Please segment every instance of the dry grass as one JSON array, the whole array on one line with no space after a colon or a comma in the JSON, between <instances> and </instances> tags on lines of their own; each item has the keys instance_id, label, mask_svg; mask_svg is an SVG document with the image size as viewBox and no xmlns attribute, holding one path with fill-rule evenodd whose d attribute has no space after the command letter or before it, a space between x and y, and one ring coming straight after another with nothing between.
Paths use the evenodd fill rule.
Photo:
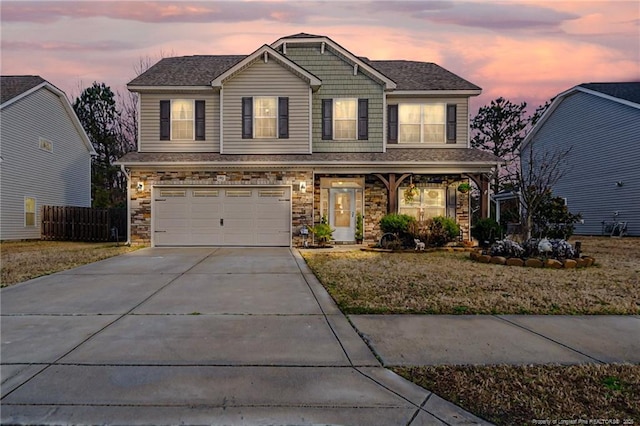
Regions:
<instances>
[{"instance_id":1,"label":"dry grass","mask_svg":"<svg viewBox=\"0 0 640 426\"><path fill-rule=\"evenodd\" d=\"M596 265L590 268L561 270L528 268L476 263L470 260L467 253L454 252L416 253L384 253L355 251L345 252L330 252L315 250L303 250L302 254L313 271L345 313L422 313L445 314L640 314L640 239L634 238L617 239L596 237L581 237L584 253L596 257Z\"/></svg>"},{"instance_id":2,"label":"dry grass","mask_svg":"<svg viewBox=\"0 0 640 426\"><path fill-rule=\"evenodd\" d=\"M0 282L2 287L21 282L34 278L72 268L135 250L140 247L129 247L121 245L117 247L114 243L89 243L46 241L21 241L19 242L4 242L0 243L1 278Z\"/></svg>"},{"instance_id":3,"label":"dry grass","mask_svg":"<svg viewBox=\"0 0 640 426\"><path fill-rule=\"evenodd\" d=\"M588 423L565 423L570 424L624 424L625 420L638 422L640 418L640 365L617 364L613 365L588 364L568 366L548 365L528 366L446 366L393 368L397 373L444 398L485 419L500 425L520 425L543 424L534 420L550 420L552 424L562 424L562 420L570 421L583 420ZM620 423L589 423L595 419L606 419Z\"/></svg>"}]
</instances>

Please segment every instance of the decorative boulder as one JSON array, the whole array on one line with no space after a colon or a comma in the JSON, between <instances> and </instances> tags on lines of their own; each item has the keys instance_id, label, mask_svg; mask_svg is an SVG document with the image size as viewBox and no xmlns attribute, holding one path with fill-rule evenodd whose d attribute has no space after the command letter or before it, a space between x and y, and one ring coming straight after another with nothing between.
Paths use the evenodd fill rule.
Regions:
<instances>
[{"instance_id":1,"label":"decorative boulder","mask_svg":"<svg viewBox=\"0 0 640 426\"><path fill-rule=\"evenodd\" d=\"M530 267L542 268L544 266L543 262L539 259L535 258L530 258L525 261L525 266Z\"/></svg>"},{"instance_id":2,"label":"decorative boulder","mask_svg":"<svg viewBox=\"0 0 640 426\"><path fill-rule=\"evenodd\" d=\"M580 258L576 259L575 260L577 269L578 268L586 267L586 261L584 259Z\"/></svg>"},{"instance_id":3,"label":"decorative boulder","mask_svg":"<svg viewBox=\"0 0 640 426\"><path fill-rule=\"evenodd\" d=\"M562 262L559 261L555 259L547 259L544 264L545 267L550 268L557 269L561 269L563 266Z\"/></svg>"},{"instance_id":4,"label":"decorative boulder","mask_svg":"<svg viewBox=\"0 0 640 426\"><path fill-rule=\"evenodd\" d=\"M491 256L487 255L480 255L477 259L479 262L484 263L490 263L491 259Z\"/></svg>"},{"instance_id":5,"label":"decorative boulder","mask_svg":"<svg viewBox=\"0 0 640 426\"><path fill-rule=\"evenodd\" d=\"M510 258L506 260L506 265L511 266L524 266L524 262L522 259L518 258Z\"/></svg>"},{"instance_id":6,"label":"decorative boulder","mask_svg":"<svg viewBox=\"0 0 640 426\"><path fill-rule=\"evenodd\" d=\"M571 269L576 268L577 264L576 260L568 259L567 258L564 262L564 267L568 269Z\"/></svg>"},{"instance_id":7,"label":"decorative boulder","mask_svg":"<svg viewBox=\"0 0 640 426\"><path fill-rule=\"evenodd\" d=\"M594 264L595 260L594 258L587 256L586 255L583 259L585 260L585 266L588 267L592 266Z\"/></svg>"},{"instance_id":8,"label":"decorative boulder","mask_svg":"<svg viewBox=\"0 0 640 426\"><path fill-rule=\"evenodd\" d=\"M505 257L499 256L493 256L490 261L493 264L505 265L507 259Z\"/></svg>"}]
</instances>

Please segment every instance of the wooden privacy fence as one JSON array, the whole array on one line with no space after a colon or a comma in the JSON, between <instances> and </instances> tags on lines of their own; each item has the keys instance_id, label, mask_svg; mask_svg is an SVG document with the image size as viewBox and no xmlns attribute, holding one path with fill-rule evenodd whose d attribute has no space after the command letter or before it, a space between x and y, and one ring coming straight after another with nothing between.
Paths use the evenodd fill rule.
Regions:
<instances>
[{"instance_id":1,"label":"wooden privacy fence","mask_svg":"<svg viewBox=\"0 0 640 426\"><path fill-rule=\"evenodd\" d=\"M63 206L43 206L41 214L42 221L41 230L41 238L45 240L90 241L126 241L127 214L126 209L109 209Z\"/></svg>"}]
</instances>

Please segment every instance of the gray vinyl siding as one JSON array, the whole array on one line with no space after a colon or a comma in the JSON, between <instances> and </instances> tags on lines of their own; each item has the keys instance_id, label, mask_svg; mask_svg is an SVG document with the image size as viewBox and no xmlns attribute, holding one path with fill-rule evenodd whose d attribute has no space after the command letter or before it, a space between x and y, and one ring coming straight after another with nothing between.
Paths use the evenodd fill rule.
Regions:
<instances>
[{"instance_id":1,"label":"gray vinyl siding","mask_svg":"<svg viewBox=\"0 0 640 426\"><path fill-rule=\"evenodd\" d=\"M289 45L287 49L286 56L319 78L322 82L321 88L313 94L313 105L312 109L313 121L312 135L314 152L383 152L383 84L364 74L360 68L357 75L353 75L354 66L327 47L322 55L320 45L299 46ZM368 140L352 140L348 141L340 140L322 140L321 127L322 121L322 100L335 98L365 98L369 100L369 113L368 117L369 125Z\"/></svg>"},{"instance_id":2,"label":"gray vinyl siding","mask_svg":"<svg viewBox=\"0 0 640 426\"><path fill-rule=\"evenodd\" d=\"M468 146L469 130L469 98L427 97L395 97L390 93L387 98L387 104L390 105L405 103L432 103L453 104L457 105L456 116L456 144L446 144L444 143L440 146L449 148L457 146L466 148ZM418 145L412 145L422 148L426 146L434 147L436 144L422 144ZM406 144L392 145L405 148L413 146Z\"/></svg>"},{"instance_id":3,"label":"gray vinyl siding","mask_svg":"<svg viewBox=\"0 0 640 426\"><path fill-rule=\"evenodd\" d=\"M198 94L190 93L164 93L158 94L140 93L140 131L139 152L219 152L219 94L212 90ZM160 140L160 100L189 99L205 101L205 140Z\"/></svg>"},{"instance_id":4,"label":"gray vinyl siding","mask_svg":"<svg viewBox=\"0 0 640 426\"><path fill-rule=\"evenodd\" d=\"M226 154L282 154L309 153L309 83L297 76L271 57L266 64L261 57L227 81L223 83L223 142L222 151ZM242 97L256 97L257 96L289 97L289 137L285 139L271 138L264 138L242 139Z\"/></svg>"},{"instance_id":5,"label":"gray vinyl siding","mask_svg":"<svg viewBox=\"0 0 640 426\"><path fill-rule=\"evenodd\" d=\"M585 223L576 225L576 234L597 235L601 233L602 221L612 221L615 210L619 212L617 220L628 222L629 235L640 236L640 154L640 109L625 105L589 94L579 92L566 97L551 114L532 140L534 152L551 152L572 148L569 158L569 166L564 177L554 188L554 194L566 198L571 212L582 214ZM524 159L528 158L528 149L523 152ZM624 184L620 187L615 184L619 181Z\"/></svg>"},{"instance_id":6,"label":"gray vinyl siding","mask_svg":"<svg viewBox=\"0 0 640 426\"><path fill-rule=\"evenodd\" d=\"M91 203L91 156L78 131L64 107L62 100L46 88L43 88L3 108L0 112L0 132L2 136L1 148L0 179L2 187L0 193L0 240L40 239L40 206L47 205L89 207ZM25 197L36 198L36 215L34 227L25 227L24 201ZM39 137L52 141L53 152L48 152L39 148Z\"/></svg>"}]
</instances>

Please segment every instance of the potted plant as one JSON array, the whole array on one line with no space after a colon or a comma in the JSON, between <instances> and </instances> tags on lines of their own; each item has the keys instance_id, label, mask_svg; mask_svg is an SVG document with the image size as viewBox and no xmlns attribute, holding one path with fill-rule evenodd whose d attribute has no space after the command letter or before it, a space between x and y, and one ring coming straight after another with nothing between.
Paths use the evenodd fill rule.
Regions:
<instances>
[{"instance_id":1,"label":"potted plant","mask_svg":"<svg viewBox=\"0 0 640 426\"><path fill-rule=\"evenodd\" d=\"M314 226L309 227L309 231L313 234L317 241L319 247L325 247L332 238L332 234L334 231L327 222L326 218L327 217L323 216L321 221L322 222Z\"/></svg>"},{"instance_id":2,"label":"potted plant","mask_svg":"<svg viewBox=\"0 0 640 426\"><path fill-rule=\"evenodd\" d=\"M356 243L360 245L363 241L363 218L362 214L358 211L356 218L356 230L355 235Z\"/></svg>"},{"instance_id":3,"label":"potted plant","mask_svg":"<svg viewBox=\"0 0 640 426\"><path fill-rule=\"evenodd\" d=\"M458 186L458 191L462 193L468 193L472 188L470 184L466 182L464 182L459 185Z\"/></svg>"}]
</instances>

